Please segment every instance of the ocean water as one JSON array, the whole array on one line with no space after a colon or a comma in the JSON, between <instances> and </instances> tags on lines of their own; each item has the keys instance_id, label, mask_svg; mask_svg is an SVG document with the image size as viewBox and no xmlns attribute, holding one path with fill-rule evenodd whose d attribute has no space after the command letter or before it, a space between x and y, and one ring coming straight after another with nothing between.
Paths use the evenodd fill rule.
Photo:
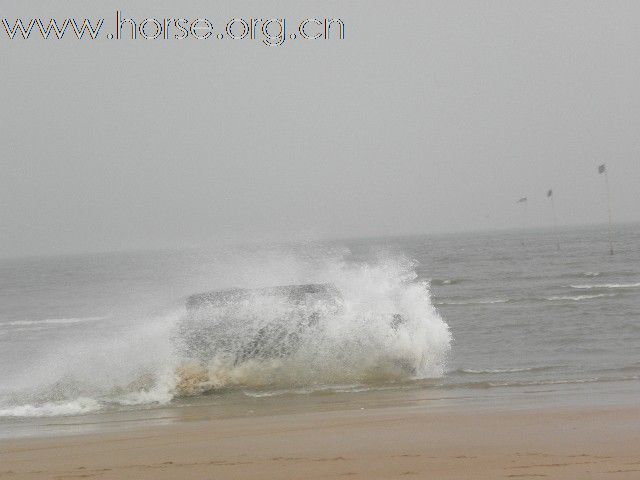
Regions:
<instances>
[{"instance_id":1,"label":"ocean water","mask_svg":"<svg viewBox=\"0 0 640 480\"><path fill-rule=\"evenodd\" d=\"M287 411L334 403L349 406L435 400L440 404L461 399L484 400L490 403L539 403L542 393L549 404L635 403L640 392L640 225L616 226L614 256L608 255L607 228L589 227L559 230L560 250L556 250L554 233L542 230L351 240L295 245L275 245L197 250L118 253L0 260L0 428L9 433L16 425L35 430L71 418L113 419L168 418L185 406L214 409L221 416L268 407ZM187 307L190 296L216 291L205 306ZM290 286L305 286L273 291L272 286Z\"/></svg>"}]
</instances>

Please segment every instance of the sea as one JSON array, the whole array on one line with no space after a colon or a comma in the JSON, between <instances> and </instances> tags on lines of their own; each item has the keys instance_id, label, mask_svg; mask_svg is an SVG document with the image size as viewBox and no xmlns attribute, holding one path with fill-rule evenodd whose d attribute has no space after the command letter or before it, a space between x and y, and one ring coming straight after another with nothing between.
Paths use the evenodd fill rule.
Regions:
<instances>
[{"instance_id":1,"label":"sea","mask_svg":"<svg viewBox=\"0 0 640 480\"><path fill-rule=\"evenodd\" d=\"M464 408L573 408L581 406L634 405L640 397L640 224L615 225L611 256L607 226L428 235L185 249L0 259L0 438L78 433L212 418L410 405L423 409Z\"/></svg>"}]
</instances>

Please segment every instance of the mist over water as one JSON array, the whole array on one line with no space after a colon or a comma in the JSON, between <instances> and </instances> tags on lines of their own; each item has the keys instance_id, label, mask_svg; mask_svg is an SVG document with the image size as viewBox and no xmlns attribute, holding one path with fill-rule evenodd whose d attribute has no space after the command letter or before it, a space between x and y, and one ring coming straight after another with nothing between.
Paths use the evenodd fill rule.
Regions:
<instances>
[{"instance_id":1,"label":"mist over water","mask_svg":"<svg viewBox=\"0 0 640 480\"><path fill-rule=\"evenodd\" d=\"M0 423L25 417L52 416L148 408L161 404L170 409L192 401L235 401L239 395L255 398L323 392L351 392L354 396L388 389L474 393L490 391L509 398L510 392L545 391L560 392L577 385L606 394L640 391L640 227L620 227L616 233L616 256L608 256L606 230L595 228L561 230L561 252L549 232L541 231L360 240L309 245L93 255L5 260L0 265ZM249 293L223 295L205 308L187 308L188 298L196 294L231 289ZM318 286L312 295L273 294L270 286Z\"/></svg>"}]
</instances>

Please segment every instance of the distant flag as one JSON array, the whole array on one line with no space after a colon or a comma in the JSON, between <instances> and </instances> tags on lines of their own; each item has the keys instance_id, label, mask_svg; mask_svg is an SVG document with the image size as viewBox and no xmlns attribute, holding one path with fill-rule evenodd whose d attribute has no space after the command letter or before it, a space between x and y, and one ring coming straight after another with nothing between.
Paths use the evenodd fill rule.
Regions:
<instances>
[{"instance_id":1,"label":"distant flag","mask_svg":"<svg viewBox=\"0 0 640 480\"><path fill-rule=\"evenodd\" d=\"M527 212L528 198L526 197L522 197L515 203L523 205L523 215L522 226L523 230L526 230L527 226L527 216L528 218ZM524 247L526 243L525 241L525 237L523 235L522 242L522 246Z\"/></svg>"},{"instance_id":2,"label":"distant flag","mask_svg":"<svg viewBox=\"0 0 640 480\"><path fill-rule=\"evenodd\" d=\"M554 190L550 189L547 192L547 198L550 198L552 210L553 218L553 232L555 237L557 250L560 251L560 246L559 237L557 231L557 220L555 207L553 195L553 191Z\"/></svg>"},{"instance_id":3,"label":"distant flag","mask_svg":"<svg viewBox=\"0 0 640 480\"><path fill-rule=\"evenodd\" d=\"M604 174L606 188L607 202L608 211L609 233L609 238L610 254L612 255L614 254L613 245L613 228L612 221L611 202L609 185L607 172L606 168L606 164L602 164L598 166L598 174Z\"/></svg>"}]
</instances>

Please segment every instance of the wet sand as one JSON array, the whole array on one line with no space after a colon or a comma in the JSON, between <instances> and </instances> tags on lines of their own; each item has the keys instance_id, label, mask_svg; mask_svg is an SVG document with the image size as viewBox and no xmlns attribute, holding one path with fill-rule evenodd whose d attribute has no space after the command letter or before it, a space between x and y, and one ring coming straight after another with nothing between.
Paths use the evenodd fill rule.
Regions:
<instances>
[{"instance_id":1,"label":"wet sand","mask_svg":"<svg viewBox=\"0 0 640 480\"><path fill-rule=\"evenodd\" d=\"M192 421L166 426L149 427L109 433L0 441L0 479L30 479L279 479L352 478L372 479L411 478L454 479L537 478L563 479L608 478L619 480L640 478L640 407L525 410L480 409L473 412L459 410L431 411L422 407L411 406L369 409Z\"/></svg>"}]
</instances>

